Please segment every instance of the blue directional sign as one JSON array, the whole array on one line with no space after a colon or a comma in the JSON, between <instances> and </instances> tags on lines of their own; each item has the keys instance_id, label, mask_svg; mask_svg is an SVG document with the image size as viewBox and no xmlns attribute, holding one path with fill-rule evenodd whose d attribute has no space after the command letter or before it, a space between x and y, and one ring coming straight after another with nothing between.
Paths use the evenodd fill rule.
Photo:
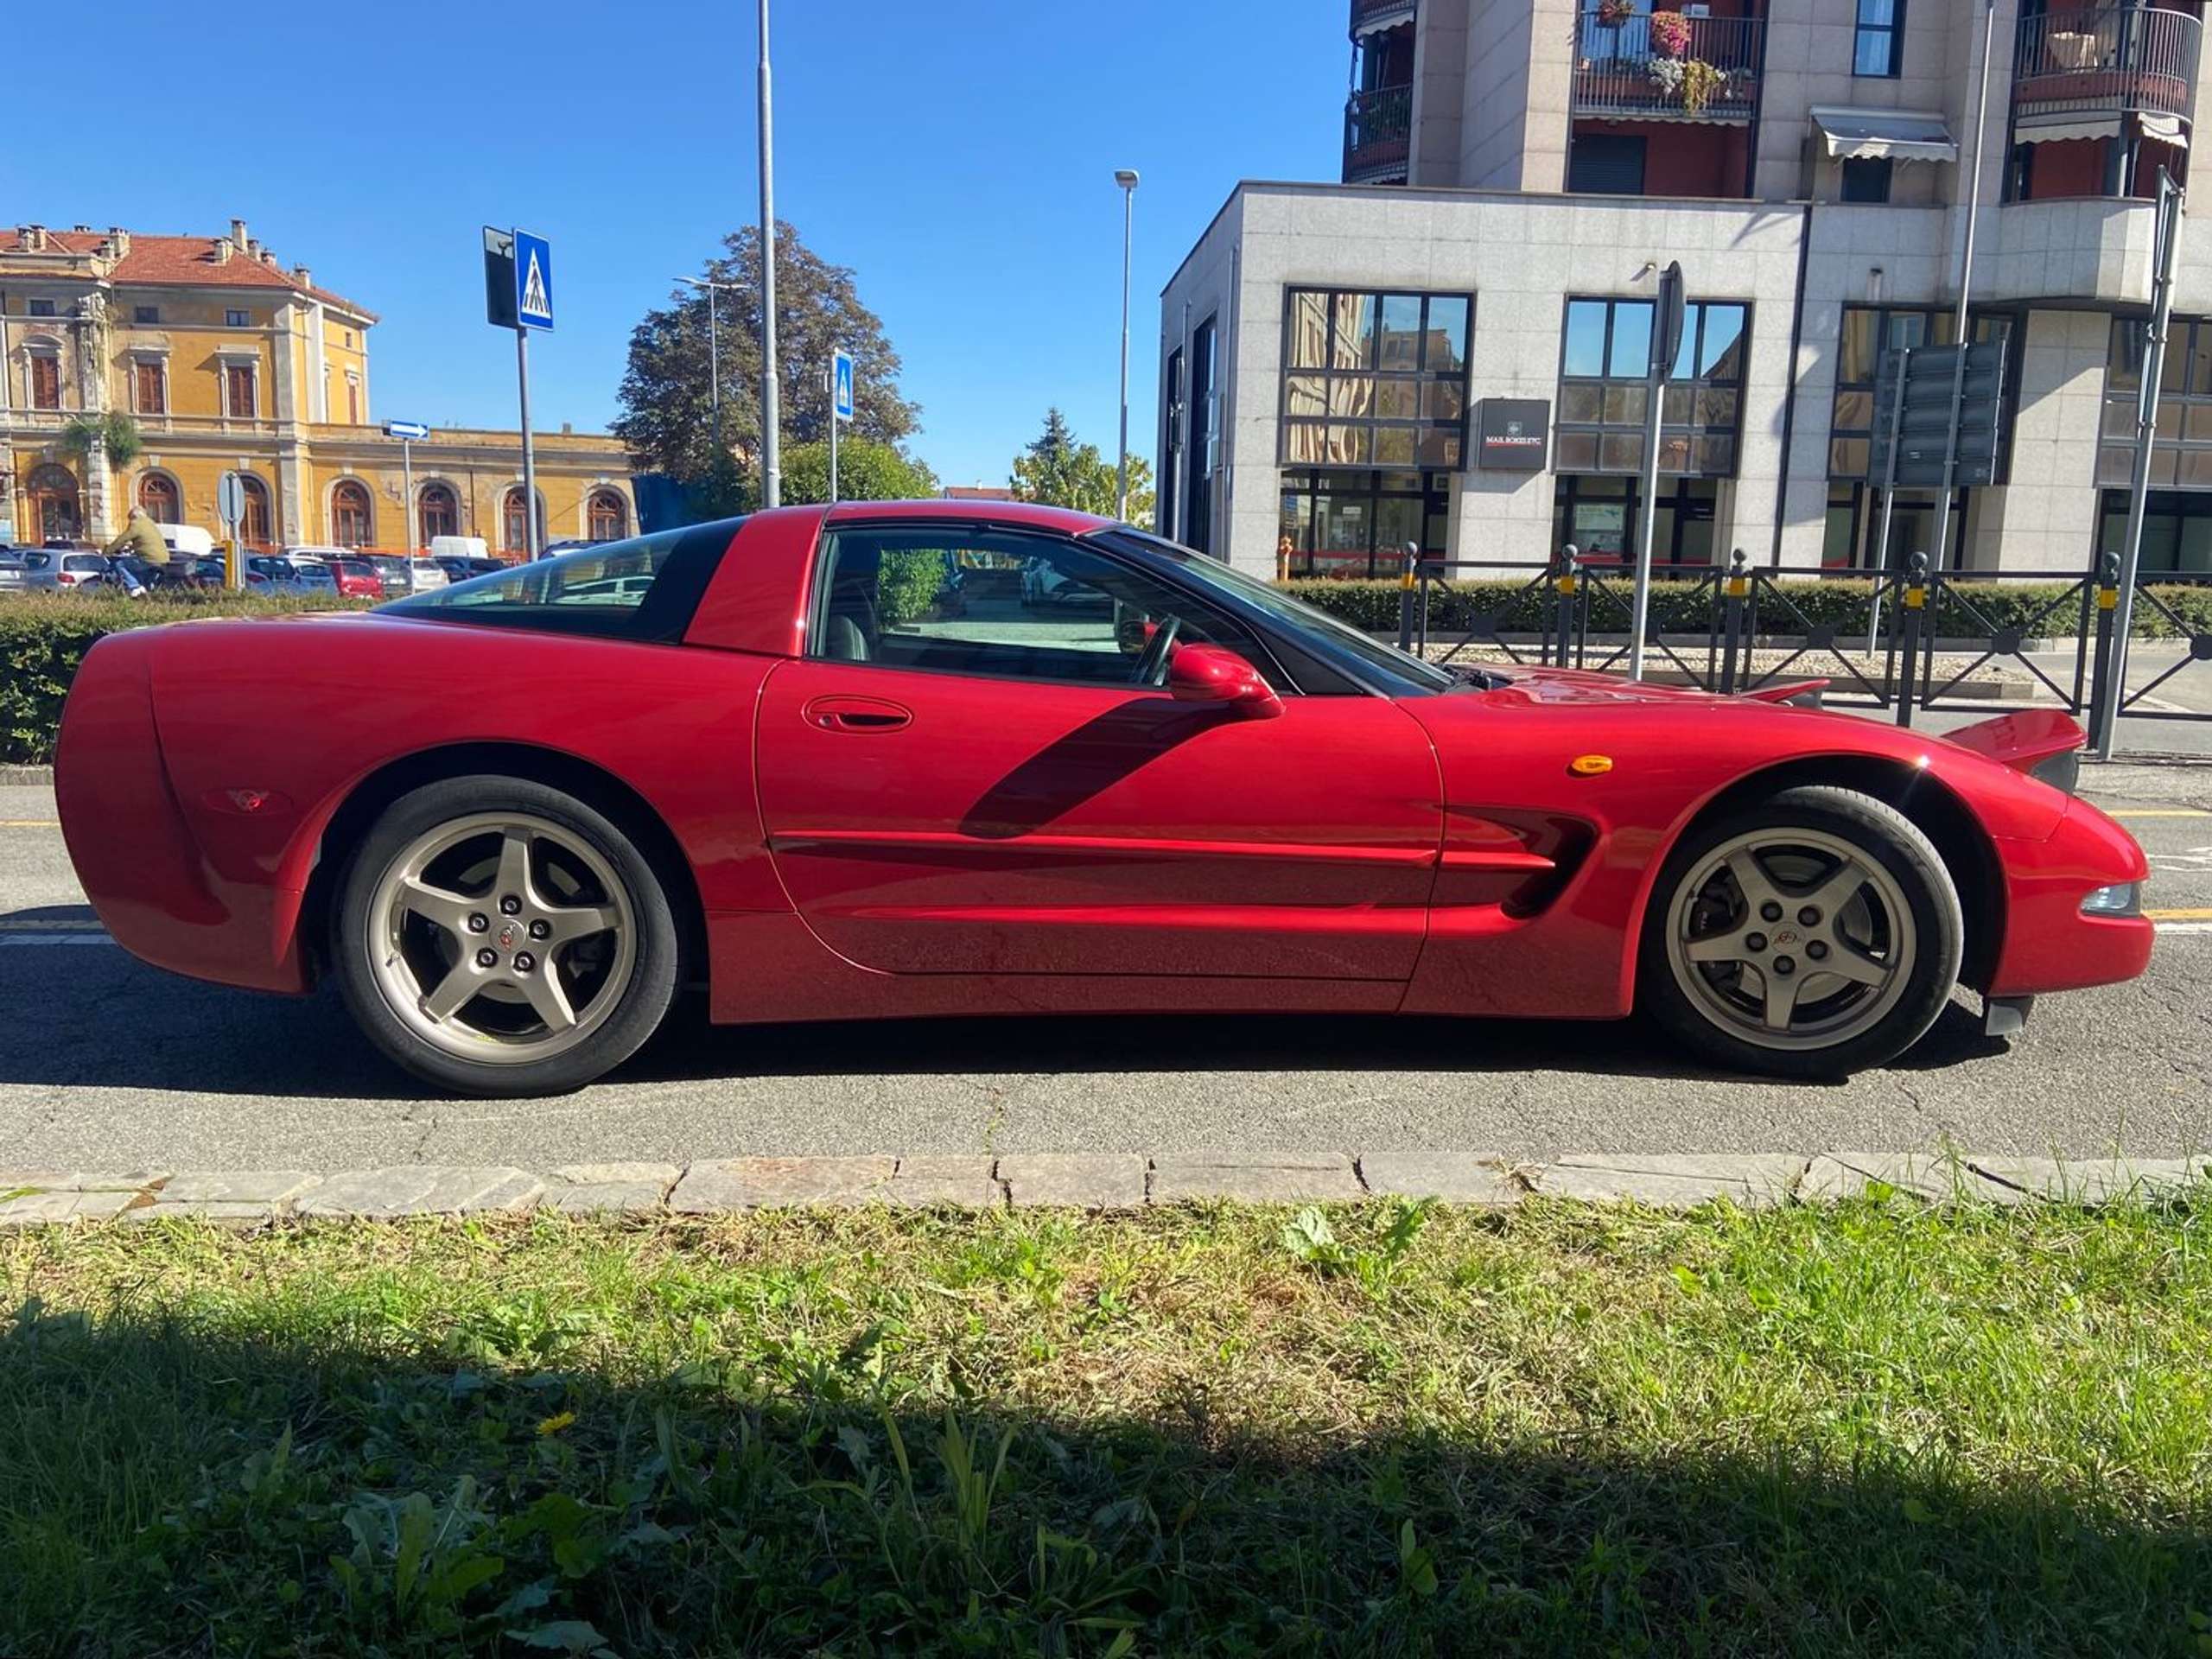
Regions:
<instances>
[{"instance_id":1,"label":"blue directional sign","mask_svg":"<svg viewBox=\"0 0 2212 1659\"><path fill-rule=\"evenodd\" d=\"M855 417L855 378L853 360L849 354L840 352L833 355L833 407L836 418L849 422Z\"/></svg>"},{"instance_id":2,"label":"blue directional sign","mask_svg":"<svg viewBox=\"0 0 2212 1659\"><path fill-rule=\"evenodd\" d=\"M517 230L512 235L516 290L516 313L518 327L550 331L554 327L551 269L550 245L545 238Z\"/></svg>"},{"instance_id":3,"label":"blue directional sign","mask_svg":"<svg viewBox=\"0 0 2212 1659\"><path fill-rule=\"evenodd\" d=\"M409 421L390 420L384 423L384 433L389 437L409 441L422 441L429 437L430 429L424 423Z\"/></svg>"}]
</instances>

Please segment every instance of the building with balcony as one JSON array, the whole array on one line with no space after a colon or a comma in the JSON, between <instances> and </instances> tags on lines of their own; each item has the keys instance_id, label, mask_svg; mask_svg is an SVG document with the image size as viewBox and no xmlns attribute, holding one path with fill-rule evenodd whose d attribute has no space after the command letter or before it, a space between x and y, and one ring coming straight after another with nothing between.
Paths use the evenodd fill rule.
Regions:
<instances>
[{"instance_id":1,"label":"building with balcony","mask_svg":"<svg viewBox=\"0 0 2212 1659\"><path fill-rule=\"evenodd\" d=\"M193 236L22 225L0 246L0 542L108 537L136 504L162 523L196 524L220 535L216 492L225 472L241 474L246 505L240 538L257 548L308 543L397 550L441 534L479 535L494 548L518 552L525 546L519 432L442 429L413 448L411 502L398 446L374 423L370 398L369 331L378 321L368 309L316 283L306 265L286 266L235 219L226 235ZM564 432L533 435L540 517L549 539L601 539L628 533L637 524L626 452L613 437ZM127 416L139 447L126 461L110 455L103 424L112 415Z\"/></svg>"},{"instance_id":2,"label":"building with balcony","mask_svg":"<svg viewBox=\"0 0 2212 1659\"><path fill-rule=\"evenodd\" d=\"M1538 563L1567 541L1601 557L1629 555L1649 512L1660 561L1707 563L1736 549L1784 569L1862 569L1874 557L1882 480L1871 474L1874 378L1885 349L1951 340L1974 208L1969 332L2006 346L2005 429L1998 481L1956 493L1947 547L1932 548L1936 492L1897 491L1890 557L1919 550L1955 567L2083 570L2114 537L2129 451L2113 440L2140 366L2158 171L2185 180L2202 99L2199 0L2111 4L1997 0L1986 40L1980 0L1349 0L1353 71L1342 183L1239 183L1162 294L1160 527L1258 574L1388 571L1406 541L1455 558ZM2212 226L2185 222L2145 556L2147 569L2212 569ZM1649 321L1659 270L1682 264L1694 325L1663 397L1657 499L1640 499Z\"/></svg>"}]
</instances>

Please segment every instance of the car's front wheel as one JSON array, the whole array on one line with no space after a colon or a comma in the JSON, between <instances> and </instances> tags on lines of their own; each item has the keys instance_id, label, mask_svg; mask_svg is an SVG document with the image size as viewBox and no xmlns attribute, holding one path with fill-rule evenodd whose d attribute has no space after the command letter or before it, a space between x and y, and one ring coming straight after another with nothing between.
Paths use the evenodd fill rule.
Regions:
<instances>
[{"instance_id":1,"label":"car's front wheel","mask_svg":"<svg viewBox=\"0 0 2212 1659\"><path fill-rule=\"evenodd\" d=\"M1797 787L1694 829L1667 861L1654 892L1641 953L1642 1001L1654 1018L1691 1046L1731 1067L1807 1077L1838 1076L1888 1061L1917 1041L1940 1014L1960 972L1965 930L1960 897L1940 855L1916 825L1883 801L1846 788Z\"/></svg>"},{"instance_id":2,"label":"car's front wheel","mask_svg":"<svg viewBox=\"0 0 2212 1659\"><path fill-rule=\"evenodd\" d=\"M474 776L429 784L397 799L379 817L349 862L334 916L334 963L345 1000L365 1032L400 1065L438 1086L483 1096L549 1095L580 1088L626 1059L654 1033L668 1009L677 979L678 931L664 889L651 862L620 826L588 803L531 780Z\"/></svg>"}]
</instances>

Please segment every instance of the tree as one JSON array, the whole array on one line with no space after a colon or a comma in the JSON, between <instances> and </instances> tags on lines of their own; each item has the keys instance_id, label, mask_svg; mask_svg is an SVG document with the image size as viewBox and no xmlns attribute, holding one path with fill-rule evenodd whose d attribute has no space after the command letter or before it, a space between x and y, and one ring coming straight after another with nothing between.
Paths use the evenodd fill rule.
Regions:
<instances>
[{"instance_id":1,"label":"tree","mask_svg":"<svg viewBox=\"0 0 2212 1659\"><path fill-rule=\"evenodd\" d=\"M839 497L845 500L891 500L925 499L938 494L938 480L928 467L893 445L863 438L844 436L839 443ZM823 440L786 448L782 456L782 499L785 504L817 503L828 501L828 443Z\"/></svg>"},{"instance_id":2,"label":"tree","mask_svg":"<svg viewBox=\"0 0 2212 1659\"><path fill-rule=\"evenodd\" d=\"M1021 499L1065 506L1104 517L1116 515L1117 481L1116 465L1105 460L1096 445L1077 442L1062 412L1056 407L1048 410L1043 432L1012 463L1011 486ZM1128 522L1142 524L1151 521L1154 511L1149 464L1132 454L1128 466Z\"/></svg>"},{"instance_id":3,"label":"tree","mask_svg":"<svg viewBox=\"0 0 2212 1659\"><path fill-rule=\"evenodd\" d=\"M852 270L830 264L803 245L791 225L779 222L777 236L778 360L781 439L790 447L827 438L828 398L823 379L833 348L844 349L855 363L855 436L893 444L916 429L919 411L895 387L901 363L874 314L860 302ZM708 294L687 286L676 290L668 307L650 310L632 331L615 430L641 470L665 471L696 489L715 475ZM748 226L724 238L722 255L706 263L704 279L733 285L715 294L724 448L756 478L760 436L760 266L759 231Z\"/></svg>"}]
</instances>

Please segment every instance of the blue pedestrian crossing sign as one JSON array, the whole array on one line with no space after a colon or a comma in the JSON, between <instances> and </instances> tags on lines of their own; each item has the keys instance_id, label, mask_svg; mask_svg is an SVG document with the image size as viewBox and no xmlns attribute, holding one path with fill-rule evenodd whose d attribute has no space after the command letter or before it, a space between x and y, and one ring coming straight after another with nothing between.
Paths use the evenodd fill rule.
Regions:
<instances>
[{"instance_id":1,"label":"blue pedestrian crossing sign","mask_svg":"<svg viewBox=\"0 0 2212 1659\"><path fill-rule=\"evenodd\" d=\"M516 289L516 314L518 327L550 331L554 327L552 283L550 245L545 238L517 230L512 235Z\"/></svg>"},{"instance_id":2,"label":"blue pedestrian crossing sign","mask_svg":"<svg viewBox=\"0 0 2212 1659\"><path fill-rule=\"evenodd\" d=\"M849 355L840 352L833 355L833 407L836 418L848 422L853 421L855 415L855 381L853 360Z\"/></svg>"}]
</instances>

